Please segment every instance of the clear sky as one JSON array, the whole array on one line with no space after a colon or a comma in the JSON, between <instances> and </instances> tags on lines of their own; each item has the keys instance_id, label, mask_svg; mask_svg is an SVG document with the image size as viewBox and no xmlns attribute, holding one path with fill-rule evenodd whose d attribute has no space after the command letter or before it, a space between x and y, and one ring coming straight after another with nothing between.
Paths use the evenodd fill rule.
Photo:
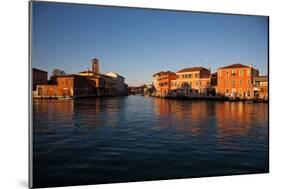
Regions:
<instances>
[{"instance_id":1,"label":"clear sky","mask_svg":"<svg viewBox=\"0 0 281 189\"><path fill-rule=\"evenodd\" d=\"M148 84L152 82L152 75L157 72L166 70L175 71L188 67L197 66L203 66L210 69L214 72L220 67L235 63L252 64L263 75L267 74L268 46L268 22L267 17L255 16L245 16L201 13L130 8L123 8L87 5L38 2L33 2L33 21L32 66L49 72L49 77L54 68L59 68L69 73L76 73L91 68L91 58L100 58L100 69L103 74L113 70L126 78L125 82L131 85Z\"/></svg>"}]
</instances>

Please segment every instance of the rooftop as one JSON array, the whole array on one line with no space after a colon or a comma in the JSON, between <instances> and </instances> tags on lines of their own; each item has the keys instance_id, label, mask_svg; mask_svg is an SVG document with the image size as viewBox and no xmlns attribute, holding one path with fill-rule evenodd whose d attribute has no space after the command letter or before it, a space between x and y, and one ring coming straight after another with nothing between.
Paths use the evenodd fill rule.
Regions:
<instances>
[{"instance_id":1,"label":"rooftop","mask_svg":"<svg viewBox=\"0 0 281 189\"><path fill-rule=\"evenodd\" d=\"M156 73L152 76L155 77L157 75L161 76L160 75L172 74L176 74L174 72L168 71L163 71Z\"/></svg>"},{"instance_id":2,"label":"rooftop","mask_svg":"<svg viewBox=\"0 0 281 189\"><path fill-rule=\"evenodd\" d=\"M109 72L104 75L110 76L115 75L117 77L125 78L119 74L115 72Z\"/></svg>"},{"instance_id":3,"label":"rooftop","mask_svg":"<svg viewBox=\"0 0 281 189\"><path fill-rule=\"evenodd\" d=\"M258 77L254 77L254 81L260 81L264 82L268 81L268 76L256 76Z\"/></svg>"},{"instance_id":4,"label":"rooftop","mask_svg":"<svg viewBox=\"0 0 281 189\"><path fill-rule=\"evenodd\" d=\"M86 70L78 73L96 73L90 70Z\"/></svg>"},{"instance_id":5,"label":"rooftop","mask_svg":"<svg viewBox=\"0 0 281 189\"><path fill-rule=\"evenodd\" d=\"M42 69L32 68L34 71L44 72L47 73L47 71L41 70Z\"/></svg>"},{"instance_id":6,"label":"rooftop","mask_svg":"<svg viewBox=\"0 0 281 189\"><path fill-rule=\"evenodd\" d=\"M219 69L223 69L234 68L248 68L251 66L242 65L244 64L234 63L236 64L232 64L224 67L219 68Z\"/></svg>"},{"instance_id":7,"label":"rooftop","mask_svg":"<svg viewBox=\"0 0 281 189\"><path fill-rule=\"evenodd\" d=\"M190 72L199 71L206 70L210 71L206 68L202 67L189 67L191 68L186 68L178 71L177 73Z\"/></svg>"}]
</instances>

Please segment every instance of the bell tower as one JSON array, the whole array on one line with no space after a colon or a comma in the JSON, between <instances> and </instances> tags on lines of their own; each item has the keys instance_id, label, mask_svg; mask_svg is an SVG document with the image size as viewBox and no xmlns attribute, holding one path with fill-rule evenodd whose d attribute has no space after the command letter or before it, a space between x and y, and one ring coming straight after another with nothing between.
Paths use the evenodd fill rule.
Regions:
<instances>
[{"instance_id":1,"label":"bell tower","mask_svg":"<svg viewBox=\"0 0 281 189\"><path fill-rule=\"evenodd\" d=\"M92 59L92 72L97 73L99 73L99 60L97 58L93 58L95 59Z\"/></svg>"}]
</instances>

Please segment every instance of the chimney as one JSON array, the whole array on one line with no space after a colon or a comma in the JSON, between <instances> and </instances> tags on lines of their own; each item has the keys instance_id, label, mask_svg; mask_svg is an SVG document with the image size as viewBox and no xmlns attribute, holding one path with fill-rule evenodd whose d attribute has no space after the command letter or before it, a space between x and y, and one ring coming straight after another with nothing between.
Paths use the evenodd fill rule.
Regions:
<instances>
[{"instance_id":1,"label":"chimney","mask_svg":"<svg viewBox=\"0 0 281 189\"><path fill-rule=\"evenodd\" d=\"M93 58L95 59L92 59L92 72L97 73L99 73L99 60L97 58Z\"/></svg>"}]
</instances>

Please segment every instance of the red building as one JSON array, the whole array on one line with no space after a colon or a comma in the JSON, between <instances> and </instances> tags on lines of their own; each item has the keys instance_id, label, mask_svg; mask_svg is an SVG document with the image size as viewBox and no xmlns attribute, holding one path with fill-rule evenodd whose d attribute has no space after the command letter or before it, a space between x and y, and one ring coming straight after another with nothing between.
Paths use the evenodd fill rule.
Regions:
<instances>
[{"instance_id":1,"label":"red building","mask_svg":"<svg viewBox=\"0 0 281 189\"><path fill-rule=\"evenodd\" d=\"M256 77L259 75L259 71L251 66L252 65L248 66L241 64L233 64L228 66L222 67L218 69L218 79L217 92L221 95L232 97L247 98L253 98L254 94L253 89L254 81L254 77Z\"/></svg>"}]
</instances>

